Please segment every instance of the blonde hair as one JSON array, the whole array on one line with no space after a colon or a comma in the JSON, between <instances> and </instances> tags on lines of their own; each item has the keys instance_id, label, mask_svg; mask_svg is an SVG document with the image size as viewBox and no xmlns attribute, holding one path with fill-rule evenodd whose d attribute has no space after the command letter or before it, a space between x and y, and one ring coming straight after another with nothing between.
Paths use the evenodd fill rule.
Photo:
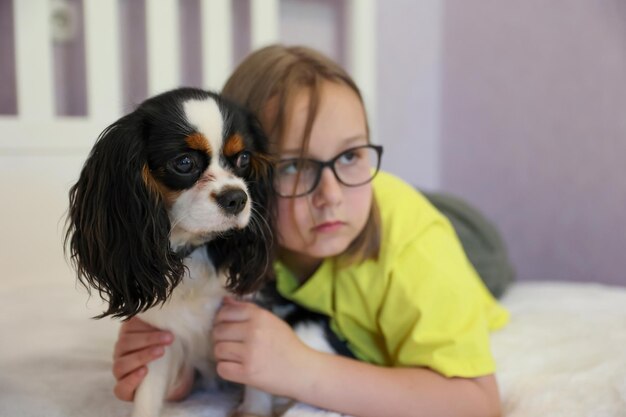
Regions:
<instances>
[{"instance_id":1,"label":"blonde hair","mask_svg":"<svg viewBox=\"0 0 626 417\"><path fill-rule=\"evenodd\" d=\"M222 93L225 97L247 108L257 117L270 141L270 149L274 154L279 151L283 134L289 125L296 97L305 88L309 93L309 111L302 140L302 155L308 149L312 127L316 117L321 95L321 87L324 80L344 85L354 91L363 105L362 95L356 84L343 68L326 56L310 48L299 46L288 47L281 45L272 45L252 53L239 65L224 86ZM354 240L343 255L342 259L347 265L373 257L377 257L380 244L380 217L377 203L374 196L368 219L364 228ZM366 127L369 141L369 128L366 117Z\"/></svg>"}]
</instances>

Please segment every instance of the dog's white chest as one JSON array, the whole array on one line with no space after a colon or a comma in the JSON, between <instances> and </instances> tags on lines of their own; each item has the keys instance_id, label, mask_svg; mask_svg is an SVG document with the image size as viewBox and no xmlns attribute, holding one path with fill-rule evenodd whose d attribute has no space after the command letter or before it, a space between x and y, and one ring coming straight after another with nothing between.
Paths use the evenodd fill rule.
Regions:
<instances>
[{"instance_id":1,"label":"dog's white chest","mask_svg":"<svg viewBox=\"0 0 626 417\"><path fill-rule=\"evenodd\" d=\"M223 298L227 293L224 288L225 276L216 271L204 247L195 250L184 262L187 268L183 280L173 291L169 299L161 306L157 306L141 314L140 318L156 327L171 331L179 343L183 345L185 352L185 361L195 367L201 368L206 367L212 356L211 330L215 314L220 306Z\"/></svg>"}]
</instances>

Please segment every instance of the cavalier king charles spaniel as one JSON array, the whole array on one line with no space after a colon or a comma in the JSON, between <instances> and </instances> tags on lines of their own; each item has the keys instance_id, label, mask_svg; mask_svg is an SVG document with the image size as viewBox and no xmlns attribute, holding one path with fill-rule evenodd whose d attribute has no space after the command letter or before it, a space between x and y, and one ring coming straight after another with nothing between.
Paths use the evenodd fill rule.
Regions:
<instances>
[{"instance_id":1,"label":"cavalier king charles spaniel","mask_svg":"<svg viewBox=\"0 0 626 417\"><path fill-rule=\"evenodd\" d=\"M136 315L156 327L173 331L175 339L162 357L149 364L149 371L135 394L133 416L159 416L166 393L176 382L180 370L195 368L210 382L216 379L210 332L214 316L225 294L245 295L257 290L272 274L272 220L271 196L272 168L267 141L256 119L246 111L216 94L193 88L180 88L148 99L135 110L106 128L100 135L82 169L78 182L71 188L66 243L71 261L82 284L97 291L109 306L98 318L109 316L126 319ZM244 401L243 413L253 411L255 401Z\"/></svg>"}]
</instances>

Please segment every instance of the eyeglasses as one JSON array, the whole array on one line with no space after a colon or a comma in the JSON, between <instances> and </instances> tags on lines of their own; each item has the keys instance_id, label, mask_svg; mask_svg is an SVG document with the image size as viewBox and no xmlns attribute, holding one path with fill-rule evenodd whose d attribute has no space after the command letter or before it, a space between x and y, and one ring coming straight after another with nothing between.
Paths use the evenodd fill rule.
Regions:
<instances>
[{"instance_id":1,"label":"eyeglasses","mask_svg":"<svg viewBox=\"0 0 626 417\"><path fill-rule=\"evenodd\" d=\"M368 183L375 177L379 170L383 147L376 145L365 145L348 149L327 161L321 161L312 159L298 158L280 160L277 165L274 186L275 190L280 197L293 198L306 195L314 191L320 181L322 172L325 167L329 167L338 181L342 184L349 187L356 187Z\"/></svg>"}]
</instances>

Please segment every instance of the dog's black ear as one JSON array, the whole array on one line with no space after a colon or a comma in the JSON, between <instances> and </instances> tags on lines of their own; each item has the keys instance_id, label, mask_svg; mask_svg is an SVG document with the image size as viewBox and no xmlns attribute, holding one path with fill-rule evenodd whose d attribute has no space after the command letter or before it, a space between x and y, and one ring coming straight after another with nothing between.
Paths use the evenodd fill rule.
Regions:
<instances>
[{"instance_id":1,"label":"dog's black ear","mask_svg":"<svg viewBox=\"0 0 626 417\"><path fill-rule=\"evenodd\" d=\"M209 249L213 256L214 261L219 261L221 265L226 266L228 279L226 284L227 290L240 295L248 294L259 289L265 282L274 278L273 262L275 257L275 244L273 233L275 222L275 197L273 191L274 162L268 151L268 142L257 120L250 114L248 120L248 126L250 133L254 138L257 149L252 156L250 171L245 178L252 202L252 213L249 224L245 229L232 231L222 237L215 239L209 243Z\"/></svg>"},{"instance_id":2,"label":"dog's black ear","mask_svg":"<svg viewBox=\"0 0 626 417\"><path fill-rule=\"evenodd\" d=\"M108 304L108 309L97 318L108 316L128 318L166 300L168 295L181 279L184 271L182 260L170 249L169 238L170 223L159 193L149 170L143 139L145 128L139 115L135 112L123 117L103 131L93 148L83 168L78 181L70 190L65 248L81 282L89 291L93 287Z\"/></svg>"}]
</instances>

